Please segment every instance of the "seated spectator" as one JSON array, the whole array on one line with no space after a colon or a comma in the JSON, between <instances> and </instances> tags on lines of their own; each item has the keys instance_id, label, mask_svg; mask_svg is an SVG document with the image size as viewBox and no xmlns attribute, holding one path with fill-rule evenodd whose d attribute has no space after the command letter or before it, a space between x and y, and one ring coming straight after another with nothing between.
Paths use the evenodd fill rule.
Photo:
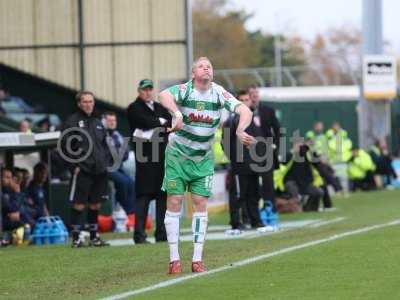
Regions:
<instances>
[{"instance_id":1,"label":"seated spectator","mask_svg":"<svg viewBox=\"0 0 400 300\"><path fill-rule=\"evenodd\" d=\"M28 187L31 180L31 176L29 172L30 171L25 168L22 168L22 176L21 187L21 191L26 191Z\"/></svg>"},{"instance_id":2,"label":"seated spectator","mask_svg":"<svg viewBox=\"0 0 400 300\"><path fill-rule=\"evenodd\" d=\"M45 216L49 216L47 205L48 200L48 196L47 191L45 185L47 181L48 175L48 170L46 164L39 162L34 167L34 171L33 178L29 185L27 189L27 207L35 221L39 218Z\"/></svg>"},{"instance_id":3,"label":"seated spectator","mask_svg":"<svg viewBox=\"0 0 400 300\"><path fill-rule=\"evenodd\" d=\"M16 167L14 167L13 170L12 175L13 173L14 180L19 186L23 180L23 173L22 168Z\"/></svg>"},{"instance_id":4,"label":"seated spectator","mask_svg":"<svg viewBox=\"0 0 400 300\"><path fill-rule=\"evenodd\" d=\"M375 144L371 148L369 152L372 160L376 166L376 174L382 176L382 183L383 187L390 185L392 178L397 179L397 174L394 169L392 165L392 158L388 151L387 146L385 140L376 140Z\"/></svg>"},{"instance_id":5,"label":"seated spectator","mask_svg":"<svg viewBox=\"0 0 400 300\"><path fill-rule=\"evenodd\" d=\"M21 121L19 125L19 131L23 133L30 134L32 134L31 123L26 119L22 121Z\"/></svg>"},{"instance_id":6,"label":"seated spectator","mask_svg":"<svg viewBox=\"0 0 400 300\"><path fill-rule=\"evenodd\" d=\"M295 143L293 149L293 153L288 155L288 161L284 167L280 169L280 173L278 178L281 182L276 185L287 192L291 198L296 198L300 201L303 200L303 211L318 211L320 199L323 195L323 191L321 188L324 182L318 171L314 162L311 156L311 152L308 145L301 143ZM300 200L300 195L303 196Z\"/></svg>"},{"instance_id":7,"label":"seated spectator","mask_svg":"<svg viewBox=\"0 0 400 300\"><path fill-rule=\"evenodd\" d=\"M30 174L28 170L24 168L21 168L15 167L13 171L13 175L15 178L16 183L20 185L21 191L22 192L26 193L26 191L28 187L30 179Z\"/></svg>"},{"instance_id":8,"label":"seated spectator","mask_svg":"<svg viewBox=\"0 0 400 300\"><path fill-rule=\"evenodd\" d=\"M46 116L45 118L41 120L36 123L36 126L44 132L51 132L56 130L56 126L52 125L51 121L49 117L50 116Z\"/></svg>"},{"instance_id":9,"label":"seated spectator","mask_svg":"<svg viewBox=\"0 0 400 300\"><path fill-rule=\"evenodd\" d=\"M107 130L108 134L110 138L111 144L115 149L115 153L118 153L118 155L123 155L118 168L114 171L109 173L111 179L115 185L116 193L115 197L117 202L121 205L128 217L128 226L133 228L134 210L135 195L134 186L134 182L129 175L124 172L122 168L122 163L128 159L129 153L128 148L124 153L120 153L122 147L124 142L123 136L117 131L117 118L114 112L107 112L104 116L105 126Z\"/></svg>"},{"instance_id":10,"label":"seated spectator","mask_svg":"<svg viewBox=\"0 0 400 300\"><path fill-rule=\"evenodd\" d=\"M27 104L22 98L14 96L11 96L8 91L7 92L4 88L0 88L0 103L2 103L3 110L4 109L7 113L7 110L5 107L8 103L12 104L12 107L8 112L25 113L33 113L35 112L34 108Z\"/></svg>"},{"instance_id":11,"label":"seated spectator","mask_svg":"<svg viewBox=\"0 0 400 300\"><path fill-rule=\"evenodd\" d=\"M376 190L376 185L374 177L374 173L376 169L376 167L370 155L365 151L361 149L357 148L352 151L352 155L349 161L348 166L348 174L350 182L350 191L356 191L357 189L366 190Z\"/></svg>"},{"instance_id":12,"label":"seated spectator","mask_svg":"<svg viewBox=\"0 0 400 300\"><path fill-rule=\"evenodd\" d=\"M15 230L28 224L32 227L34 225L34 221L27 211L24 206L24 194L21 192L19 184L16 182L11 170L6 168L1 169L2 193L2 221L3 231L6 233L3 237L1 244L6 245L11 242L11 232Z\"/></svg>"},{"instance_id":13,"label":"seated spectator","mask_svg":"<svg viewBox=\"0 0 400 300\"><path fill-rule=\"evenodd\" d=\"M327 160L316 153L314 153L314 157L316 158L316 162L315 166L324 181L323 185L321 187L324 193L322 200L324 209L329 209L333 207L332 201L328 189L328 185L332 186L335 192L342 192L343 190L342 186L339 179L336 175L334 170Z\"/></svg>"}]
</instances>

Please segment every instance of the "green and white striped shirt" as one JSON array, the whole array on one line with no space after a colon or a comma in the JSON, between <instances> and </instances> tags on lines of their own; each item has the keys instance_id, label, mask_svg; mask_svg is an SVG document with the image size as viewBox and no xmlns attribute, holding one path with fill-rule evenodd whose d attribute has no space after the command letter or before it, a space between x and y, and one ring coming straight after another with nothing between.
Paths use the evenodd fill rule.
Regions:
<instances>
[{"instance_id":1,"label":"green and white striped shirt","mask_svg":"<svg viewBox=\"0 0 400 300\"><path fill-rule=\"evenodd\" d=\"M220 123L222 109L224 108L233 113L237 105L242 104L221 86L215 83L211 83L211 87L206 91L199 91L193 88L193 81L186 82L188 83L173 86L167 89L175 98L178 108L183 116L183 129L170 135L169 142L169 147L175 149L188 158L196 160L211 156L211 152L214 134Z\"/></svg>"}]
</instances>

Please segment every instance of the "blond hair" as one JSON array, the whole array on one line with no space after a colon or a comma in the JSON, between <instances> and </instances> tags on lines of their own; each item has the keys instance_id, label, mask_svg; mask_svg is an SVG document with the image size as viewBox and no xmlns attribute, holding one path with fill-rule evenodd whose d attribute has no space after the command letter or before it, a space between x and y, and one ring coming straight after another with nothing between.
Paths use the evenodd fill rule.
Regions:
<instances>
[{"instance_id":1,"label":"blond hair","mask_svg":"<svg viewBox=\"0 0 400 300\"><path fill-rule=\"evenodd\" d=\"M203 57L200 57L193 61L192 68L192 72L193 72L197 65L199 61L203 60L207 60L210 64L212 67L212 64L209 58L205 56L201 56Z\"/></svg>"}]
</instances>

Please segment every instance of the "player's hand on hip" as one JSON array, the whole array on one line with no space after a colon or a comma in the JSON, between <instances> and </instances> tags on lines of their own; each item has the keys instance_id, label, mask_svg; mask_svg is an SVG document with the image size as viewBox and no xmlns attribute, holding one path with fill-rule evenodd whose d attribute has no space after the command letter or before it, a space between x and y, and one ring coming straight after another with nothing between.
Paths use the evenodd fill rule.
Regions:
<instances>
[{"instance_id":1,"label":"player's hand on hip","mask_svg":"<svg viewBox=\"0 0 400 300\"><path fill-rule=\"evenodd\" d=\"M183 127L183 117L180 111L176 111L173 116L172 123L172 127L167 129L167 132L172 132L181 130Z\"/></svg>"},{"instance_id":2,"label":"player's hand on hip","mask_svg":"<svg viewBox=\"0 0 400 300\"><path fill-rule=\"evenodd\" d=\"M256 139L252 136L241 130L238 130L236 133L236 134L239 139L241 143L247 146L251 145L255 143L256 143Z\"/></svg>"}]
</instances>

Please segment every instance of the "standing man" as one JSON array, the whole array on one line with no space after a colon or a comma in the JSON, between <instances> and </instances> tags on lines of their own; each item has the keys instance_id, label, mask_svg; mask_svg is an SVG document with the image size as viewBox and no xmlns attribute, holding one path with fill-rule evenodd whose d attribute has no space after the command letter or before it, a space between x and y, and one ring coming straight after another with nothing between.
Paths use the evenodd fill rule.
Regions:
<instances>
[{"instance_id":1,"label":"standing man","mask_svg":"<svg viewBox=\"0 0 400 300\"><path fill-rule=\"evenodd\" d=\"M108 183L107 168L111 163L111 158L106 139L107 135L102 123L94 114L95 101L93 92L87 91L81 91L76 96L78 111L67 118L63 126L62 132L60 153L69 167L73 175L71 180L69 200L72 202L71 210L72 242L72 247L77 248L84 246L84 242L80 238L80 233L84 224L84 211L88 203L87 222L89 224L90 238L89 246L100 247L110 245L98 237L98 227L97 222L98 212L102 203L108 199Z\"/></svg>"},{"instance_id":2,"label":"standing man","mask_svg":"<svg viewBox=\"0 0 400 300\"><path fill-rule=\"evenodd\" d=\"M207 206L207 200L211 193L211 189L214 166L211 148L214 134L220 123L221 113L223 108L240 115L240 119L236 133L239 139L243 144L248 145L255 142L254 138L244 131L251 122L252 113L247 107L243 105L222 87L212 82L213 76L213 68L209 59L205 57L199 57L192 65L192 80L184 84L172 86L160 93L160 103L170 111L174 117L173 127L169 130L175 132L171 136L166 150L165 173L163 188L168 194L165 222L170 252L169 274L178 274L182 272L178 248L179 234L179 221L183 197L186 190L191 191L193 204L193 217L192 224L194 248L194 253L192 261L192 272L202 272L207 271L202 261L202 254L208 221Z\"/></svg>"},{"instance_id":3,"label":"standing man","mask_svg":"<svg viewBox=\"0 0 400 300\"><path fill-rule=\"evenodd\" d=\"M313 130L309 130L306 134L306 141L307 141L311 144L313 152L314 151L315 152L320 156L324 156L324 158L327 158L328 146L328 142L327 137L324 132L324 126L322 122L318 121L314 123Z\"/></svg>"},{"instance_id":4,"label":"standing man","mask_svg":"<svg viewBox=\"0 0 400 300\"><path fill-rule=\"evenodd\" d=\"M241 148L243 154L241 155L237 152L238 144L236 136L236 129L239 120L238 115L233 113L225 122L223 126L224 128L223 133L229 135L229 145L223 145L226 155L228 155L231 163L230 168L229 208L230 212L230 224L233 230L243 230L250 227L250 223L254 224L255 227L261 222L258 211L259 189L258 176L250 167L251 159L248 149ZM251 101L247 90L242 90L237 93L238 100L251 109ZM254 136L257 134L253 132L249 132L251 125L246 130L246 132ZM250 204L255 202L257 203L255 211L250 209L255 207ZM224 137L223 142L227 139ZM252 183L254 187L250 187ZM242 180L242 186L240 183Z\"/></svg>"},{"instance_id":5,"label":"standing man","mask_svg":"<svg viewBox=\"0 0 400 300\"><path fill-rule=\"evenodd\" d=\"M273 213L276 213L275 196L273 174L274 169L279 167L279 159L278 159L280 143L280 139L282 136L280 129L280 124L278 120L274 109L264 104L260 104L260 95L258 86L253 85L249 87L248 91L254 107L254 123L261 129L260 133L262 138L272 138L272 149L267 149L265 150L272 154L272 162L270 162L270 168L264 172L260 173L262 180L262 185L261 194L264 201L264 207L271 202Z\"/></svg>"},{"instance_id":6,"label":"standing man","mask_svg":"<svg viewBox=\"0 0 400 300\"><path fill-rule=\"evenodd\" d=\"M134 146L136 166L136 218L134 236L133 238L136 244L144 243L148 243L145 231L145 225L150 201L156 199L156 225L155 238L156 242L167 241L164 221L166 206L166 193L161 191L162 180L164 175L164 154L167 143L168 136L166 132L167 127L171 127L171 116L165 108L158 103L154 101L154 86L152 81L148 79L144 79L139 82L138 91L138 96L134 102L130 104L127 110L127 115L134 141Z\"/></svg>"}]
</instances>

